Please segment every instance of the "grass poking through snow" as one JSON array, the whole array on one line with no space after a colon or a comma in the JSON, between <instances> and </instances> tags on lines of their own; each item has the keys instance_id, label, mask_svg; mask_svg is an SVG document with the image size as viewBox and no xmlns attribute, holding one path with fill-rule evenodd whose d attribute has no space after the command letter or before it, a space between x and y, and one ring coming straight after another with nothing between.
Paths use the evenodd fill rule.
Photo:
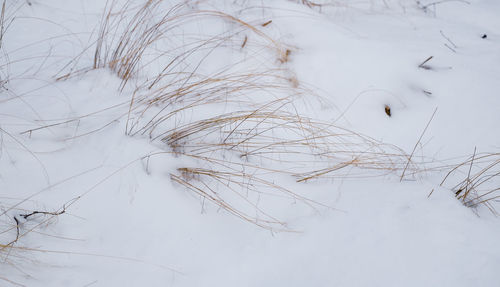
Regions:
<instances>
[{"instance_id":1,"label":"grass poking through snow","mask_svg":"<svg viewBox=\"0 0 500 287\"><path fill-rule=\"evenodd\" d=\"M78 71L105 68L110 70L121 80L120 91L131 98L126 121L126 134L133 136L146 136L169 152L195 161L198 166L181 167L171 173L172 180L210 202L247 221L269 229L283 229L284 222L259 206L266 194L281 194L293 201L298 201L310 206L317 205L303 195L299 195L282 186L277 178L283 176L300 183L322 178L376 176L394 173L415 168L408 156L400 149L348 130L303 116L300 107L304 101L320 103L321 99L308 89L304 88L287 65L290 60L291 48L263 32L261 22L254 25L228 13L182 3L172 6L156 0L135 8L128 2L119 8L112 2L106 6L93 47L92 64ZM223 28L195 35L188 34L192 26L205 22ZM231 60L220 64L220 51L230 56ZM81 74L72 68L61 79ZM76 66L81 57L70 63ZM317 5L306 0L308 6Z\"/></svg>"},{"instance_id":2,"label":"grass poking through snow","mask_svg":"<svg viewBox=\"0 0 500 287\"><path fill-rule=\"evenodd\" d=\"M447 173L440 185L446 186L454 192L456 197L467 207L476 208L481 205L486 206L493 214L498 215L494 203L499 201L500 197L500 153L483 153L477 154L475 150L472 156L467 160L457 165Z\"/></svg>"}]
</instances>

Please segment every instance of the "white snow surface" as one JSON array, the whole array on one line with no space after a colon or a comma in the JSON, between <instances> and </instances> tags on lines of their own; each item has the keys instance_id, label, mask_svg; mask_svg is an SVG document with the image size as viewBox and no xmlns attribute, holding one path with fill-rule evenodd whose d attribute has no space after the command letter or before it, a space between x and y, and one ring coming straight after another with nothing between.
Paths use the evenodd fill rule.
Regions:
<instances>
[{"instance_id":1,"label":"white snow surface","mask_svg":"<svg viewBox=\"0 0 500 287\"><path fill-rule=\"evenodd\" d=\"M166 40L153 44L140 61L140 71L121 89L121 79L109 68L88 69L60 81L55 78L69 72L92 67L95 45L103 15L112 1L90 0L6 0L5 29L1 47L0 140L0 286L433 286L500 286L500 219L485 206L467 207L457 199L450 185L439 185L450 169L475 154L500 152L500 1L488 0L444 1L377 0L365 1L324 1L321 8L287 0L189 1L180 13L192 11L222 11L257 27L266 37L234 21L208 16L193 17L173 28ZM293 113L362 134L376 141L396 146L413 158L405 178L400 182L401 169L386 172L351 169L299 183L287 173L261 175L267 180L296 193L300 197L288 196L256 183L255 190L244 186L232 194L222 182L212 186L225 200L258 218L265 219L258 207L286 224L265 228L242 219L171 180L179 167L208 167L206 162L177 154L165 143L155 138L163 131L220 114L251 109L251 105L286 96L293 98ZM281 68L280 73L299 82L305 92L292 96L287 89L265 92L265 88L239 92L237 103L219 101L195 107L165 121L151 135L126 132L134 119L140 127L163 107L152 107L142 118L128 111L137 84L149 79L180 51L176 49L216 35L232 35L220 44L213 44L174 69L212 75L231 65L224 75ZM290 171L321 168L330 163L305 161L291 150L274 161L259 156L248 158L248 163ZM128 3L122 23L106 37L110 39L127 29L124 24L145 1L117 1L115 7ZM292 51L283 64L278 60L267 35ZM151 17L161 17L173 6L186 1L163 1ZM56 216L38 214L25 219L19 215L37 211L59 212L64 206L66 213ZM232 150L217 155L219 159L233 160ZM11 246L3 246L16 238L16 226L22 235ZM204 136L208 141L218 137L215 131ZM467 176L468 165L464 171L449 182ZM312 206L300 200L301 196L315 201ZM391 118L384 111L385 104L391 107ZM432 55L425 69L418 66ZM499 176L488 183L498 187ZM278 130L279 136L286 136L286 131Z\"/></svg>"}]
</instances>

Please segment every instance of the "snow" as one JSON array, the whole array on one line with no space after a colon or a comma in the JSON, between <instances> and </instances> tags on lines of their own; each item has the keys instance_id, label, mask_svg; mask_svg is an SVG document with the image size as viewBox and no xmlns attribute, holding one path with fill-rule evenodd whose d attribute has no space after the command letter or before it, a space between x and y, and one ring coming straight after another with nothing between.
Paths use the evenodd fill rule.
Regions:
<instances>
[{"instance_id":1,"label":"snow","mask_svg":"<svg viewBox=\"0 0 500 287\"><path fill-rule=\"evenodd\" d=\"M500 65L499 2L485 0L455 1L323 1L322 9L291 1L191 1L172 15L188 15L192 11L206 11L192 18L174 17L164 36L145 50L136 75L125 85L111 68L91 69L103 12L112 4L104 1L5 1L8 26L2 40L1 63L0 116L0 286L459 286L498 286L500 223L487 206L467 207L455 197L453 186L492 162L485 158L463 166L440 185L449 170L466 160L487 153L498 154L500 135ZM170 146L160 139L170 130L195 131L193 123L224 114L244 114L257 109L273 120L254 127L255 122L239 120L222 127L217 126ZM214 81L191 89L180 102L163 101L144 109L151 97L143 83L150 83L180 52L189 55L151 89L159 95L178 95L178 89L201 79L256 74L267 76L238 78L232 83ZM253 147L272 138L296 140L308 135L306 119L300 123L304 130L296 129L292 118L278 117L297 113L319 125L312 133L317 136L331 130L354 144L337 146L336 138L314 139L317 149L299 145ZM391 160L396 170L377 170L353 165L305 182L296 182L295 176L333 166L356 156L363 162L373 150L392 154L381 161ZM135 12L144 2L117 0L114 7L130 4L109 32L104 47L113 47ZM176 175L236 208L247 220L186 188L174 180ZM240 172L217 181L202 174L179 173L179 168ZM162 1L147 21L152 23L181 1ZM235 143L246 134L253 138L233 148L221 150L213 143ZM257 31L227 17L217 17L207 11L222 11L254 26ZM391 155L401 150L413 157L403 181L400 177L408 156ZM36 211L52 212L65 210L58 216L39 214L23 221L21 215ZM151 119L165 118L157 127L141 130ZM498 175L482 187L498 188ZM186 152L212 158L214 162L182 154ZM189 50L208 38L211 42L200 49ZM330 152L325 157L307 154L322 150ZM195 72L194 77L181 78L179 72ZM16 238L17 226L21 236L11 246L4 246ZM385 104L391 107L391 118L384 111ZM286 61L280 52L291 50ZM190 104L194 107L169 114ZM418 66L431 56L424 69ZM229 183L236 178L244 184ZM57 81L68 72L71 76Z\"/></svg>"}]
</instances>

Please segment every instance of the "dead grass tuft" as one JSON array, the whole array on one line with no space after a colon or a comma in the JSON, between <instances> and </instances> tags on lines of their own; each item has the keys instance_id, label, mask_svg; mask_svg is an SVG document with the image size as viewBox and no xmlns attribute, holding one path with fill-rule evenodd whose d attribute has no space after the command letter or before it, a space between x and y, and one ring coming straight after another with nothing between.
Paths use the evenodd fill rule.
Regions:
<instances>
[{"instance_id":1,"label":"dead grass tuft","mask_svg":"<svg viewBox=\"0 0 500 287\"><path fill-rule=\"evenodd\" d=\"M201 167L180 168L171 175L172 180L244 220L269 229L282 229L284 223L273 216L271 211L259 208L259 202L270 194L283 196L291 202L299 202L313 208L320 207L320 204L281 186L280 178L292 178L298 183L325 178L343 178L393 174L402 171L410 160L401 150L394 146L386 145L369 138L338 127L286 112L282 101L277 101L272 105L268 105L256 110L234 112L187 123L168 130L156 136L178 155L194 159ZM239 196L237 200L225 201L229 198L233 198L235 194ZM250 210L254 211L255 215L251 216Z\"/></svg>"},{"instance_id":2,"label":"dead grass tuft","mask_svg":"<svg viewBox=\"0 0 500 287\"><path fill-rule=\"evenodd\" d=\"M246 47L250 33L261 40L260 44L274 51L279 62L285 62L291 51L259 29L257 25L250 24L232 15L220 11L195 9L187 2L182 2L176 5L170 6L163 1L148 1L142 6L135 10L129 2L118 8L114 1L107 2L94 46L93 64L91 68L85 68L75 71L71 67L70 71L56 77L59 81L92 69L109 68L122 80L122 90L131 79L136 79L140 78L140 72L144 72L158 60L163 64L163 70L157 73L153 80L138 86L148 85L149 90L166 76L185 73L186 67L192 64L201 64L213 51L234 41L239 41L238 37L245 31L244 43L238 46ZM185 34L186 27L201 21L218 21L225 25L229 25L231 30L227 29L221 33L204 36L200 34L187 38ZM75 67L80 55L71 62Z\"/></svg>"},{"instance_id":3,"label":"dead grass tuft","mask_svg":"<svg viewBox=\"0 0 500 287\"><path fill-rule=\"evenodd\" d=\"M441 182L440 186L446 186L455 193L455 196L467 207L475 208L481 205L486 206L493 214L497 215L498 213L495 208L494 204L500 197L500 153L490 153L476 154L476 149L472 156L465 161L457 165L449 171Z\"/></svg>"}]
</instances>

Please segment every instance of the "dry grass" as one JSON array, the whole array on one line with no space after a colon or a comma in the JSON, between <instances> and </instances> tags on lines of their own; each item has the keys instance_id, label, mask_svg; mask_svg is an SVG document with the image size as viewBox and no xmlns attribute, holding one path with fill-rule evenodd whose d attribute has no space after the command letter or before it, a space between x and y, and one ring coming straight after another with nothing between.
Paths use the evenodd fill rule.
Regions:
<instances>
[{"instance_id":1,"label":"dry grass","mask_svg":"<svg viewBox=\"0 0 500 287\"><path fill-rule=\"evenodd\" d=\"M255 25L224 12L194 8L186 3L170 6L164 2L155 0L136 7L128 2L119 7L112 1L107 2L94 43L66 66L70 69L57 79L65 79L93 69L108 69L121 79L120 91L131 98L126 116L126 133L131 136L146 136L156 143L163 145L166 151L194 161L192 165L181 167L171 173L172 180L231 213L258 226L276 230L286 229L282 221L258 204L267 196L281 196L293 202L299 201L313 208L321 205L284 187L276 177L286 177L300 183L323 178L353 178L402 173L414 174L417 169L410 156L400 149L332 124L315 120L302 115L302 103L322 101L314 93L303 87L286 65L290 60L291 48L261 31L262 21ZM190 28L206 22L226 29L204 35L193 34ZM235 60L223 65L213 61L221 55L211 56L221 50L233 53ZM85 52L93 49L92 63L85 68L76 69ZM308 6L320 5L310 1L303 1Z\"/></svg>"},{"instance_id":2,"label":"dry grass","mask_svg":"<svg viewBox=\"0 0 500 287\"><path fill-rule=\"evenodd\" d=\"M218 11L195 9L184 3L170 7L163 1L152 0L139 7L133 7L129 3L117 8L113 0L107 3L94 43L66 66L67 70L56 79L61 80L95 69L109 69L120 79L122 96L130 96L130 101L116 106L122 109L126 135L138 137L145 136L168 153L177 156L182 165L170 173L171 180L200 198L203 205L208 202L245 221L273 231L291 231L284 221L262 202L276 198L289 203L300 203L314 209L329 208L294 190L298 184L321 179L353 178L392 175L413 175L420 171L412 156L395 146L383 143L350 130L304 116L301 104L322 101L319 97L303 86L287 67L292 51L287 45L267 35L260 29L268 24L253 24L226 13ZM476 155L453 168L444 179L441 186L454 180L452 188L459 200L469 207L484 205L494 212L493 202L500 197L498 184L500 153ZM19 215L33 212L8 207L18 215L12 217L4 211L0 216L0 236L0 253L4 263L10 264L10 259L26 260L20 252L24 250L34 251L20 246L23 237L64 212L66 208L53 212L38 212L39 222L21 222ZM204 20L230 26L226 31L204 35L193 35L179 40L185 29ZM214 65L212 54L220 50L244 52L227 65ZM86 52L92 49L93 55L86 68L76 68ZM4 0L1 14L0 49L6 27ZM311 1L302 0L301 3L312 8L324 5ZM40 129L67 123L67 121L44 126ZM6 78L2 75L0 79L2 87ZM30 134L37 129L25 131ZM4 281L11 283L8 279L0 277Z\"/></svg>"},{"instance_id":3,"label":"dry grass","mask_svg":"<svg viewBox=\"0 0 500 287\"><path fill-rule=\"evenodd\" d=\"M127 116L126 133L132 136L147 136L154 142L163 143L166 150L195 161L195 166L181 167L171 174L171 179L206 200L247 221L272 230L286 230L284 223L258 205L267 195L280 196L314 207L320 205L276 183L276 177L283 176L302 182L323 178L377 176L399 172L405 168L414 169L411 159L402 150L348 130L302 116L298 101L319 102L320 98L302 86L285 64L290 61L291 48L263 33L261 21L254 25L224 12L194 8L184 3L170 7L159 1L148 1L143 6L134 8L127 4L119 8L111 2L103 15L95 44L92 66L87 69L109 68L122 80L120 90L132 94ZM205 22L225 28L222 32L186 37L178 43L179 35L189 34L191 25ZM236 59L220 66L211 55L221 50L233 55ZM79 74L71 71L59 79ZM307 6L315 6L314 2L304 1ZM250 51L250 56L242 54L241 50Z\"/></svg>"},{"instance_id":4,"label":"dry grass","mask_svg":"<svg viewBox=\"0 0 500 287\"><path fill-rule=\"evenodd\" d=\"M184 154L204 156L218 152L225 153L232 153L238 158L248 161L253 159L279 163L289 160L298 164L302 161L306 167L321 163L331 165L333 169L338 169L338 166L346 164L365 169L391 171L402 170L407 158L403 151L394 146L382 144L370 138L336 126L286 112L283 105L276 106L271 105L255 110L235 112L193 122L168 130L158 136L175 151ZM301 182L319 176L319 170L295 174ZM316 176L306 176L305 174L316 174Z\"/></svg>"},{"instance_id":5,"label":"dry grass","mask_svg":"<svg viewBox=\"0 0 500 287\"><path fill-rule=\"evenodd\" d=\"M150 89L165 77L187 72L185 64L194 64L198 56L198 65L216 49L233 41L240 41L238 37L242 32L252 33L261 40L264 45L274 51L278 61L286 62L290 53L289 49L263 32L255 26L229 14L220 11L196 9L190 6L188 1L171 6L163 1L148 1L142 6L136 9L129 2L118 8L114 1L108 1L101 22L94 46L93 64L91 68L82 69L75 72L72 68L57 79L65 79L73 75L88 71L90 69L109 68L122 79L122 90L131 79L139 76L139 71L143 72L156 61L162 62L163 67L152 79L138 85L142 87L146 86ZM184 35L187 26L201 22L199 21L217 21L232 26L231 31L228 30L210 35ZM68 64L75 66L81 55ZM196 70L188 72L193 74ZM147 77L152 77L150 72Z\"/></svg>"},{"instance_id":6,"label":"dry grass","mask_svg":"<svg viewBox=\"0 0 500 287\"><path fill-rule=\"evenodd\" d=\"M0 64L0 91L4 90L5 89L5 85L8 81L8 77L6 73L4 71L7 58L3 51L3 41L5 33L9 25L8 21L6 18L6 0L4 0L2 4L2 6L0 14L0 59L2 60L2 64Z\"/></svg>"},{"instance_id":7,"label":"dry grass","mask_svg":"<svg viewBox=\"0 0 500 287\"><path fill-rule=\"evenodd\" d=\"M13 202L19 201L27 203L29 199L21 199L6 197L5 191L0 198L0 270L15 270L20 270L18 265L24 262L30 264L34 263L30 253L26 254L25 252L27 248L23 246L23 238L32 233L45 235L42 230L47 225L59 214L42 211L35 211L26 209L27 205L32 207L32 204L21 205L13 204ZM5 50L5 45L6 36L10 26L14 23L16 12L24 5L23 1L7 1L3 0L1 4L0 21L0 94L3 98L3 103L8 101L9 96L16 96L16 93L8 86L9 82L20 77L15 75L10 75L10 69L15 65L20 62L28 60L37 59L37 57L11 61ZM48 180L48 174L43 164L33 152L19 139L17 134L12 133L4 128L6 126L0 126L0 159L6 156L10 157L11 150L9 150L7 142L11 142L17 147L13 148L29 153L32 158L39 164L47 182ZM0 271L0 282L10 284L7 286L24 286L10 279L10 275ZM34 79L26 77L26 81ZM6 176L1 171L0 176ZM45 58L40 57L41 61Z\"/></svg>"},{"instance_id":8,"label":"dry grass","mask_svg":"<svg viewBox=\"0 0 500 287\"><path fill-rule=\"evenodd\" d=\"M26 274L22 267L37 264L32 253L38 249L26 247L22 239L31 233L35 233L42 236L57 237L51 234L47 234L43 231L45 227L54 221L58 215L64 213L64 209L56 212L34 211L12 206L9 207L3 206L10 201L8 198L0 198L0 207L2 212L0 214L0 266L6 270L16 270L24 274ZM8 273L0 272L0 280L11 284L15 286L25 286L17 282L13 281Z\"/></svg>"},{"instance_id":9,"label":"dry grass","mask_svg":"<svg viewBox=\"0 0 500 287\"><path fill-rule=\"evenodd\" d=\"M5 20L5 19L6 1L7 0L4 0L2 4L2 6L0 14L0 50L2 47L2 42L4 34L6 29Z\"/></svg>"},{"instance_id":10,"label":"dry grass","mask_svg":"<svg viewBox=\"0 0 500 287\"><path fill-rule=\"evenodd\" d=\"M172 6L162 1L154 0L135 7L129 1L120 7L113 1L108 1L92 44L67 65L59 81L95 69L109 69L121 80L120 91L130 99L128 110L123 113L126 118L126 133L131 136L146 136L166 150L194 162L171 172L171 179L196 194L246 221L274 230L286 229L285 223L269 211L259 206L267 196L280 197L315 208L322 205L285 187L279 178L284 177L299 183L325 178L353 178L401 173L407 169L409 174L415 173L416 167L411 158L398 148L328 123L315 120L302 115L303 103L322 102L319 97L303 86L287 67L292 51L289 46L271 37L261 30L264 26L260 20L253 24L224 12L193 7L186 2ZM205 22L220 28L202 35L196 27ZM220 51L231 54L234 59L220 64ZM80 63L92 49L92 61L82 68ZM316 6L315 2L305 1L308 6Z\"/></svg>"},{"instance_id":11,"label":"dry grass","mask_svg":"<svg viewBox=\"0 0 500 287\"><path fill-rule=\"evenodd\" d=\"M200 167L179 168L177 173L172 173L172 179L203 197L245 220L270 229L276 229L276 224L285 224L271 215L272 211L258 209L259 201L267 196L260 196L263 192L280 194L291 202L300 202L314 208L321 205L280 186L279 177L291 177L298 183L323 178L339 178L377 176L401 172L405 167L409 159L400 149L390 145L386 145L369 138L344 129L286 112L285 105L279 100L272 105L267 105L256 110L234 112L180 125L155 136L169 146L172 151L180 155L196 159ZM235 194L244 199L227 202L226 198L232 198ZM248 215L248 210L254 210L256 215L252 217ZM249 191L259 196L249 196ZM242 207L241 202L248 204Z\"/></svg>"},{"instance_id":12,"label":"dry grass","mask_svg":"<svg viewBox=\"0 0 500 287\"><path fill-rule=\"evenodd\" d=\"M457 165L449 171L441 182L440 186L446 186L455 193L455 196L467 207L475 208L481 205L486 206L493 214L498 215L494 205L500 197L500 153L489 153L477 154L474 150L474 154L468 159Z\"/></svg>"}]
</instances>

